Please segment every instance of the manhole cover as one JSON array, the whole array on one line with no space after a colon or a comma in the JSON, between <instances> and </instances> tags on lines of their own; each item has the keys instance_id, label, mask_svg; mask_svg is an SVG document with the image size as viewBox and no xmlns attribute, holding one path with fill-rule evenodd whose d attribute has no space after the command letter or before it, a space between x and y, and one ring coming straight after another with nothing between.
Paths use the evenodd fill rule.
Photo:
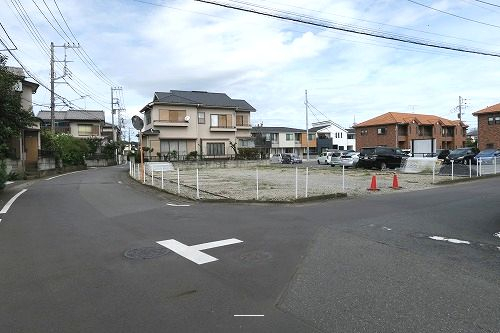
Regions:
<instances>
[{"instance_id":1,"label":"manhole cover","mask_svg":"<svg viewBox=\"0 0 500 333\"><path fill-rule=\"evenodd\" d=\"M136 248L125 251L124 255L126 258L133 259L150 259L162 256L168 254L170 251L166 248L162 246L149 246L151 247L146 247Z\"/></svg>"},{"instance_id":2,"label":"manhole cover","mask_svg":"<svg viewBox=\"0 0 500 333\"><path fill-rule=\"evenodd\" d=\"M240 257L243 261L252 262L259 262L267 260L273 257L272 256L270 253L266 252L250 252L240 255Z\"/></svg>"}]
</instances>

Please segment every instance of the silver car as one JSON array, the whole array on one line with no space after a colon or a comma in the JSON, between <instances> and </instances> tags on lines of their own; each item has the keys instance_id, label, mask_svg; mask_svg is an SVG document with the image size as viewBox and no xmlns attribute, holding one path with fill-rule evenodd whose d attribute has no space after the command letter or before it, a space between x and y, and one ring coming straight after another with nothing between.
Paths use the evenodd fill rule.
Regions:
<instances>
[{"instance_id":1,"label":"silver car","mask_svg":"<svg viewBox=\"0 0 500 333\"><path fill-rule=\"evenodd\" d=\"M341 156L340 160L340 164L341 166L350 167L355 167L357 163L359 160L359 153L357 152L349 152L351 153L347 153Z\"/></svg>"}]
</instances>

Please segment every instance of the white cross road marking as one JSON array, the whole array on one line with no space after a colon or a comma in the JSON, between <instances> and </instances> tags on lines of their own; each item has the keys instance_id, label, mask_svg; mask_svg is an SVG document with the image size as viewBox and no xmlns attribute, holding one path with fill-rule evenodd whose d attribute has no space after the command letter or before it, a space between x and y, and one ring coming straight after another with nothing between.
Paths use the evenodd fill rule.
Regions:
<instances>
[{"instance_id":1,"label":"white cross road marking","mask_svg":"<svg viewBox=\"0 0 500 333\"><path fill-rule=\"evenodd\" d=\"M23 189L15 195L6 203L2 209L1 211L0 209L0 214L5 214L9 209L16 199L25 192L27 191L27 189Z\"/></svg>"},{"instance_id":2,"label":"white cross road marking","mask_svg":"<svg viewBox=\"0 0 500 333\"><path fill-rule=\"evenodd\" d=\"M235 238L223 240L206 243L190 246L188 246L174 239L171 239L157 242L158 244L167 248L173 251L189 260L194 262L199 265L204 264L210 262L217 261L218 259L200 251L202 250L234 244L244 242Z\"/></svg>"},{"instance_id":3,"label":"white cross road marking","mask_svg":"<svg viewBox=\"0 0 500 333\"><path fill-rule=\"evenodd\" d=\"M264 317L264 315L234 315L234 317Z\"/></svg>"},{"instance_id":4,"label":"white cross road marking","mask_svg":"<svg viewBox=\"0 0 500 333\"><path fill-rule=\"evenodd\" d=\"M191 205L187 204L180 204L166 203L166 205L174 207L188 207Z\"/></svg>"}]
</instances>

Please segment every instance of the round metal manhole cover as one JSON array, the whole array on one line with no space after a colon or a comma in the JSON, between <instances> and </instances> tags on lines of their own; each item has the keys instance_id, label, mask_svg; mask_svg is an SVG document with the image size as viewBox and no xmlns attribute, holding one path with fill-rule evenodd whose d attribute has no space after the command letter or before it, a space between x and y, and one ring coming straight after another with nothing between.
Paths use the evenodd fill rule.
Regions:
<instances>
[{"instance_id":1,"label":"round metal manhole cover","mask_svg":"<svg viewBox=\"0 0 500 333\"><path fill-rule=\"evenodd\" d=\"M270 253L266 252L259 252L255 251L257 252L250 252L240 255L240 257L243 261L252 262L259 262L267 260L273 257L272 256Z\"/></svg>"},{"instance_id":2,"label":"round metal manhole cover","mask_svg":"<svg viewBox=\"0 0 500 333\"><path fill-rule=\"evenodd\" d=\"M135 248L125 251L124 255L126 258L133 259L151 259L159 257L168 254L170 251L166 248L162 246L149 246L151 247L147 247Z\"/></svg>"}]
</instances>

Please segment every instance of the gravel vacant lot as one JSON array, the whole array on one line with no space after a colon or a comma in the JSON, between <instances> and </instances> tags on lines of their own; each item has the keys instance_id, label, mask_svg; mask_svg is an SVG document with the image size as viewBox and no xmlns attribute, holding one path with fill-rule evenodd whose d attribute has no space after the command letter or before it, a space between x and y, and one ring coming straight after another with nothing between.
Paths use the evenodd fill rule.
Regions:
<instances>
[{"instance_id":1,"label":"gravel vacant lot","mask_svg":"<svg viewBox=\"0 0 500 333\"><path fill-rule=\"evenodd\" d=\"M198 169L198 193L196 189L196 168L179 168L179 187L177 183L177 171L163 171L163 189L172 193L179 191L180 195L191 198L214 199L254 200L277 201L292 201L297 198L302 198L345 193L349 196L376 195L397 191L391 188L394 175L397 175L400 191L410 191L426 189L436 186L440 182L450 180L450 176L435 175L435 184L432 174L407 174L392 170L384 171L357 169L345 169L343 177L341 167L320 166L310 163L306 163L298 166L282 165L271 165L227 167L219 167L203 166ZM154 174L153 185L162 188L161 172L157 171ZM377 186L380 190L374 192L366 190L371 186L372 176L376 176ZM146 184L151 185L151 173L146 176Z\"/></svg>"}]
</instances>

